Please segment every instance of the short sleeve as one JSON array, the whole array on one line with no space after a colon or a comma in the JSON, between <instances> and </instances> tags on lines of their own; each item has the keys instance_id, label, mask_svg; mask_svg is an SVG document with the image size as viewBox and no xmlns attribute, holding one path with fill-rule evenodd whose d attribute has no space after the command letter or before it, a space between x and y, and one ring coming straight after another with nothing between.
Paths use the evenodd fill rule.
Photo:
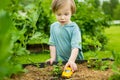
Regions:
<instances>
[{"instance_id":1,"label":"short sleeve","mask_svg":"<svg viewBox=\"0 0 120 80\"><path fill-rule=\"evenodd\" d=\"M50 29L50 36L49 41L49 45L55 45L54 37L53 30L53 26L51 24Z\"/></svg>"},{"instance_id":2,"label":"short sleeve","mask_svg":"<svg viewBox=\"0 0 120 80\"><path fill-rule=\"evenodd\" d=\"M74 28L72 34L71 44L72 48L80 48L78 49L82 50L82 46L81 41L82 43L81 38L81 34L80 30L78 26L74 26Z\"/></svg>"}]
</instances>

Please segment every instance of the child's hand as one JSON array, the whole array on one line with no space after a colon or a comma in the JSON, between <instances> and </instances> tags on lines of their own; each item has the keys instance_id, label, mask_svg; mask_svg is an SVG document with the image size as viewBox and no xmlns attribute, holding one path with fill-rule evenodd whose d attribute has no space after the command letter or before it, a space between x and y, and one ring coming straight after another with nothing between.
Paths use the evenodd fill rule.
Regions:
<instances>
[{"instance_id":1,"label":"child's hand","mask_svg":"<svg viewBox=\"0 0 120 80\"><path fill-rule=\"evenodd\" d=\"M72 72L73 72L77 71L77 67L76 63L72 61L68 61L65 66L64 69L69 66L72 68Z\"/></svg>"},{"instance_id":2,"label":"child's hand","mask_svg":"<svg viewBox=\"0 0 120 80\"><path fill-rule=\"evenodd\" d=\"M52 58L49 59L45 61L47 62L51 62L50 63L51 66L55 60Z\"/></svg>"}]
</instances>

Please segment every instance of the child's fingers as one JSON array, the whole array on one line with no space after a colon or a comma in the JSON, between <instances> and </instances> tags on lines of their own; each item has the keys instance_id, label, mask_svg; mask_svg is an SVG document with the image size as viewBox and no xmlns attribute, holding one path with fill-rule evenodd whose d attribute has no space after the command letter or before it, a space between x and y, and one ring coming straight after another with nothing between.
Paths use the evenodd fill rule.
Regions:
<instances>
[{"instance_id":1,"label":"child's fingers","mask_svg":"<svg viewBox=\"0 0 120 80\"><path fill-rule=\"evenodd\" d=\"M49 59L44 62L49 63L50 63L51 66L53 62L51 59Z\"/></svg>"},{"instance_id":2,"label":"child's fingers","mask_svg":"<svg viewBox=\"0 0 120 80\"><path fill-rule=\"evenodd\" d=\"M76 63L72 62L67 62L69 63L65 66L67 67L69 66L69 68L70 66L73 72L77 71L77 67Z\"/></svg>"}]
</instances>

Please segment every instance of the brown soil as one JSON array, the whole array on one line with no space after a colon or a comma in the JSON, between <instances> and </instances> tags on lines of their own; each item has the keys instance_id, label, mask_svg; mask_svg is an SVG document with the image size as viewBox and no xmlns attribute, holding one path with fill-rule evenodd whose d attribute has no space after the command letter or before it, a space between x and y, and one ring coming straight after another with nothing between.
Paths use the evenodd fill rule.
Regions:
<instances>
[{"instance_id":1,"label":"brown soil","mask_svg":"<svg viewBox=\"0 0 120 80\"><path fill-rule=\"evenodd\" d=\"M28 70L27 71L26 73L23 73L12 75L11 79L12 78L14 80L66 80L62 78L53 77L51 71L52 73L53 67L54 66L48 66L44 68L40 68L30 65L28 66L27 66L24 68ZM106 71L95 70L93 69L87 68L87 64L85 63L81 63L83 64L77 64L78 66L78 70L74 73L70 79L66 79L69 80L108 80L108 78L112 75L112 71L111 69L107 69ZM63 65L61 68L63 69Z\"/></svg>"}]
</instances>

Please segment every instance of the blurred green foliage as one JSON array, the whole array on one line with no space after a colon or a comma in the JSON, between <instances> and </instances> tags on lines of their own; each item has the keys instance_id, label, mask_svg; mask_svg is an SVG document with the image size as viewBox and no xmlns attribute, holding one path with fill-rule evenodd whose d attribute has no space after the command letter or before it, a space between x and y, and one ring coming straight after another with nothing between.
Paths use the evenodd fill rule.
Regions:
<instances>
[{"instance_id":1,"label":"blurred green foliage","mask_svg":"<svg viewBox=\"0 0 120 80\"><path fill-rule=\"evenodd\" d=\"M118 5L117 6L114 10L114 19L116 20L120 20L120 15L119 17L120 13L120 4Z\"/></svg>"},{"instance_id":2,"label":"blurred green foliage","mask_svg":"<svg viewBox=\"0 0 120 80\"><path fill-rule=\"evenodd\" d=\"M110 16L113 20L117 20L115 19L119 20L118 19L120 20L120 18L118 14L119 12L119 7L116 7L120 5L120 1L118 0L104 0L102 6L103 13Z\"/></svg>"},{"instance_id":3,"label":"blurred green foliage","mask_svg":"<svg viewBox=\"0 0 120 80\"><path fill-rule=\"evenodd\" d=\"M73 14L72 20L76 22L79 26L81 30L82 34L83 50L85 52L90 50L94 51L97 50L101 50L105 49L105 46L107 42L107 38L105 34L104 33L104 29L110 26L109 21L111 20L107 15L103 14L101 8L97 7L95 7L95 3L94 0L87 0L84 2L79 2L76 0L74 1L76 1L77 11L75 14L74 16Z\"/></svg>"},{"instance_id":4,"label":"blurred green foliage","mask_svg":"<svg viewBox=\"0 0 120 80\"><path fill-rule=\"evenodd\" d=\"M4 80L2 79L6 76L10 77L10 75L17 72L22 70L21 65L17 64L16 62L12 62L12 52L13 54L12 49L13 48L12 45L14 44L12 40L12 36L13 26L14 28L12 21L12 20L8 12L8 11L5 10L5 9L8 4L9 2L10 4L9 0L5 0L5 1L6 2L4 6L3 3L0 2L0 6L1 4L0 9L0 80ZM4 0L0 0L3 2L4 2Z\"/></svg>"}]
</instances>

